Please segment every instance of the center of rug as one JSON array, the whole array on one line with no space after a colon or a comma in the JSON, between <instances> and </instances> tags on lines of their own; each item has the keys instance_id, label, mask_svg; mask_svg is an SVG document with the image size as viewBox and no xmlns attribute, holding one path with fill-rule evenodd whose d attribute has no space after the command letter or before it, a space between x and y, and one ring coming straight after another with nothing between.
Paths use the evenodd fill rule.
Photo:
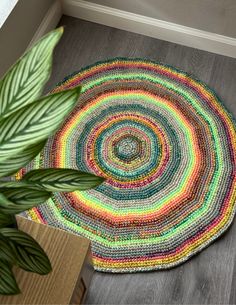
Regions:
<instances>
[{"instance_id":1,"label":"center of rug","mask_svg":"<svg viewBox=\"0 0 236 305\"><path fill-rule=\"evenodd\" d=\"M121 137L121 138L114 142L114 154L122 161L127 162L125 163L130 163L131 161L141 157L142 153L142 143L139 139L135 137L130 135L128 135Z\"/></svg>"},{"instance_id":2,"label":"center of rug","mask_svg":"<svg viewBox=\"0 0 236 305\"><path fill-rule=\"evenodd\" d=\"M112 115L115 110L111 102L110 112L105 118L103 113L94 117L94 122L89 126L85 127L79 138L78 145L78 165L85 164L91 167L101 175L106 176L109 181L107 185L111 193L110 187L129 188L131 193L135 185L139 187L141 183L149 183L151 178L158 168L161 161L165 155L160 132L153 126L149 126L145 121L145 117L137 114L131 116L124 107L123 111L121 107L119 115ZM86 137L87 141L86 160L84 157L84 153L81 151L82 143ZM92 165L89 160L94 160ZM133 108L130 104L129 108Z\"/></svg>"}]
</instances>

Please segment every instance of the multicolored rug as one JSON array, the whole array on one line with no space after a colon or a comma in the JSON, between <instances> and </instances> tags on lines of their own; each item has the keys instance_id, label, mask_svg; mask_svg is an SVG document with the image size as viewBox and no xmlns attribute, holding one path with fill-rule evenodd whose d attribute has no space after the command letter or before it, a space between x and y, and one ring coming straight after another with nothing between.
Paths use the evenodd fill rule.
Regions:
<instances>
[{"instance_id":1,"label":"multicolored rug","mask_svg":"<svg viewBox=\"0 0 236 305\"><path fill-rule=\"evenodd\" d=\"M96 270L111 272L131 272L170 268L183 262L207 246L223 233L232 222L235 212L236 186L236 129L233 120L216 95L204 84L181 71L169 66L141 59L118 58L92 65L68 77L53 90L57 91L83 84L83 91L78 106L59 131L49 141L43 152L34 162L33 167L68 167L90 172L107 178L105 183L93 190L66 194L57 194L45 204L27 213L34 220L60 227L86 237L92 241L93 260Z\"/></svg>"}]
</instances>

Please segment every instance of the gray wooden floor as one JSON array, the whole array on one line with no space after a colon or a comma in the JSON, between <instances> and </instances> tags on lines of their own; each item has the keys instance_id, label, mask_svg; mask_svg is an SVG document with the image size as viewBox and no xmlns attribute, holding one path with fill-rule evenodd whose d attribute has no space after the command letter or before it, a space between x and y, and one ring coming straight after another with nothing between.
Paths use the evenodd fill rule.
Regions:
<instances>
[{"instance_id":1,"label":"gray wooden floor","mask_svg":"<svg viewBox=\"0 0 236 305\"><path fill-rule=\"evenodd\" d=\"M65 25L65 33L55 52L53 73L47 87L47 91L67 75L83 67L96 61L118 56L133 57L142 57L167 63L191 73L205 82L219 94L236 118L236 60L229 58L197 50L108 27L65 16L61 20L60 25ZM236 304L236 224L234 224L224 236L208 248L185 264L169 271L116 275L99 273L95 272L86 303L91 304Z\"/></svg>"}]
</instances>

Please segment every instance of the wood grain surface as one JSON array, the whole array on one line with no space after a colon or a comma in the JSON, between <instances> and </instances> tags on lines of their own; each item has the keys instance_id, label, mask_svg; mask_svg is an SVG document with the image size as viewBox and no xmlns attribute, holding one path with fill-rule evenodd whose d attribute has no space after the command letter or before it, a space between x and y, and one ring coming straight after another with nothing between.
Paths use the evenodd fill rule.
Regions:
<instances>
[{"instance_id":1,"label":"wood grain surface","mask_svg":"<svg viewBox=\"0 0 236 305\"><path fill-rule=\"evenodd\" d=\"M46 91L52 88L67 75L97 61L119 56L147 58L153 60L161 61L191 73L209 85L222 99L229 110L236 116L236 60L218 55L154 39L140 35L65 16L61 20L60 25L65 25L65 32L61 41L56 49L54 60L53 74L47 86ZM236 251L236 224L234 223L226 234L212 245L183 265L167 271L131 274L108 274L95 272L86 302L90 304L236 304L236 269L235 265Z\"/></svg>"},{"instance_id":2,"label":"wood grain surface","mask_svg":"<svg viewBox=\"0 0 236 305\"><path fill-rule=\"evenodd\" d=\"M17 221L20 230L28 233L37 240L44 249L50 259L53 268L52 272L48 275L43 276L24 271L21 269L15 268L14 272L18 283L22 293L14 296L0 296L0 303L5 305L10 304L57 304L64 305L68 304L72 301L73 304L79 304L78 299L83 296L81 293L77 295L74 288L80 288L78 284L80 281L84 265L89 252L90 243L88 240L67 232L41 224L19 217Z\"/></svg>"}]
</instances>

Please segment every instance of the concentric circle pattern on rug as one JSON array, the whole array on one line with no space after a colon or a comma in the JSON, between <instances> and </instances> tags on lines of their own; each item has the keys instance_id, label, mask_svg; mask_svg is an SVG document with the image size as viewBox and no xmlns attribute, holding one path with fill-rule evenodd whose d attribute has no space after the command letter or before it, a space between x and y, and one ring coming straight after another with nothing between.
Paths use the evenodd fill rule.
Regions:
<instances>
[{"instance_id":1,"label":"concentric circle pattern on rug","mask_svg":"<svg viewBox=\"0 0 236 305\"><path fill-rule=\"evenodd\" d=\"M45 204L28 212L28 216L40 222L50 224L89 238L92 242L93 262L97 270L109 272L134 272L170 268L183 262L207 246L224 232L232 222L235 213L236 181L235 163L236 155L236 131L234 121L215 93L204 84L185 73L169 66L141 59L116 58L108 61L96 63L68 77L55 88L54 92L82 85L82 93L77 107L56 134L50 138L44 150L30 166L34 168L44 167L71 168L93 173L106 178L105 182L97 188L87 191L61 194L57 193Z\"/></svg>"}]
</instances>

